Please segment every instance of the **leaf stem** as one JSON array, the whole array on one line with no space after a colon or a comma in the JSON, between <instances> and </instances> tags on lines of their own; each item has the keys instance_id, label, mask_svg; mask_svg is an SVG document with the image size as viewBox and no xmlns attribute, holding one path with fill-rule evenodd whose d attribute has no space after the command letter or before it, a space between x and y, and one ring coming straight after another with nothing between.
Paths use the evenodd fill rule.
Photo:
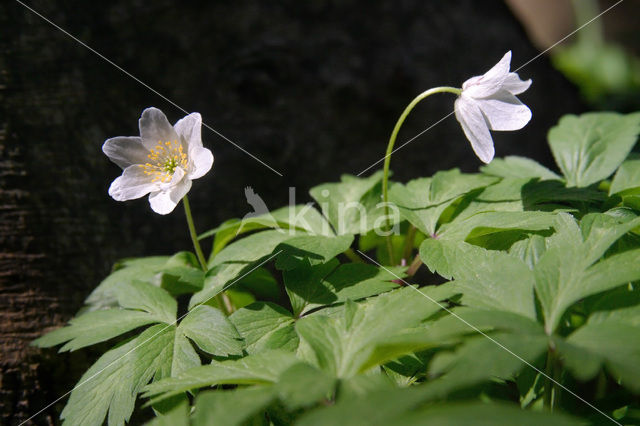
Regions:
<instances>
[{"instance_id":1,"label":"leaf stem","mask_svg":"<svg viewBox=\"0 0 640 426\"><path fill-rule=\"evenodd\" d=\"M196 255L202 270L206 273L208 269L207 263L198 239L192 215L189 201L186 194L182 199L190 235ZM230 301L226 295L218 293L215 297L218 304L223 312L227 315L232 311L232 307Z\"/></svg>"},{"instance_id":2,"label":"leaf stem","mask_svg":"<svg viewBox=\"0 0 640 426\"><path fill-rule=\"evenodd\" d=\"M353 249L349 248L342 253L350 260L355 263L365 263L363 259L362 259Z\"/></svg>"},{"instance_id":3,"label":"leaf stem","mask_svg":"<svg viewBox=\"0 0 640 426\"><path fill-rule=\"evenodd\" d=\"M557 380L559 376L556 370L556 362L555 347L551 343L548 349L545 370L545 379L543 400L543 404L549 411L553 412L556 402L558 391L556 384L550 379Z\"/></svg>"},{"instance_id":4,"label":"leaf stem","mask_svg":"<svg viewBox=\"0 0 640 426\"><path fill-rule=\"evenodd\" d=\"M414 276L422 264L422 263L421 259L419 255L420 254L416 255L406 272L408 277L410 277Z\"/></svg>"},{"instance_id":5,"label":"leaf stem","mask_svg":"<svg viewBox=\"0 0 640 426\"><path fill-rule=\"evenodd\" d=\"M417 230L416 226L410 225L405 239L405 243L403 251L403 259L409 259L413 250L413 247Z\"/></svg>"},{"instance_id":6,"label":"leaf stem","mask_svg":"<svg viewBox=\"0 0 640 426\"><path fill-rule=\"evenodd\" d=\"M392 225L389 215L388 196L388 184L389 170L391 157L397 136L400 129L406 118L413 109L418 103L432 94L441 93L452 93L457 95L461 95L462 89L451 87L443 86L430 89L422 93L412 100L402 113L395 125L390 137L385 156L383 183L382 188L387 230L391 229ZM390 264L395 264L393 253L393 248L391 239L391 235L386 235L386 241Z\"/></svg>"}]
</instances>

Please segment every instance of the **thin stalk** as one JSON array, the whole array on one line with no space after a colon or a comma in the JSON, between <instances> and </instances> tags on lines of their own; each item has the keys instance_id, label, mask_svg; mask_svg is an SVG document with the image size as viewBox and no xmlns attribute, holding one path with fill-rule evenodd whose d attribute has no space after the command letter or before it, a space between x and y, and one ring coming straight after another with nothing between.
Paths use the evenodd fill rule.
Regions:
<instances>
[{"instance_id":1,"label":"thin stalk","mask_svg":"<svg viewBox=\"0 0 640 426\"><path fill-rule=\"evenodd\" d=\"M349 248L347 250L342 253L350 260L355 263L365 263L363 259L362 259L353 249Z\"/></svg>"},{"instance_id":2,"label":"thin stalk","mask_svg":"<svg viewBox=\"0 0 640 426\"><path fill-rule=\"evenodd\" d=\"M558 393L559 389L554 381L558 381L560 378L560 371L558 371L556 363L557 361L554 347L549 347L548 349L545 370L545 374L546 374L544 387L543 404L549 411L553 412L557 402ZM553 378L553 381L549 378Z\"/></svg>"},{"instance_id":3,"label":"thin stalk","mask_svg":"<svg viewBox=\"0 0 640 426\"><path fill-rule=\"evenodd\" d=\"M405 243L403 251L403 259L409 259L413 250L413 247L417 230L416 226L410 225L405 239Z\"/></svg>"},{"instance_id":4,"label":"thin stalk","mask_svg":"<svg viewBox=\"0 0 640 426\"><path fill-rule=\"evenodd\" d=\"M410 277L414 276L422 264L422 262L420 258L418 253L418 255L416 255L414 259L410 265L406 273L408 277Z\"/></svg>"},{"instance_id":5,"label":"thin stalk","mask_svg":"<svg viewBox=\"0 0 640 426\"><path fill-rule=\"evenodd\" d=\"M207 263L198 239L192 215L189 201L186 194L182 199L190 235L198 261L202 270L206 273L208 269ZM215 297L222 311L227 315L232 311L232 307L230 301L226 295L218 293Z\"/></svg>"},{"instance_id":6,"label":"thin stalk","mask_svg":"<svg viewBox=\"0 0 640 426\"><path fill-rule=\"evenodd\" d=\"M397 137L399 131L406 118L416 105L421 101L431 95L438 93L452 93L457 95L461 95L462 89L444 86L430 89L422 93L412 100L402 113L395 125L390 137L385 156L383 180L383 198L385 211L387 231L392 228L391 220L389 215L388 196L388 182L390 163L391 157ZM386 244L391 265L395 264L393 253L393 248L391 239L391 235L386 235Z\"/></svg>"}]
</instances>

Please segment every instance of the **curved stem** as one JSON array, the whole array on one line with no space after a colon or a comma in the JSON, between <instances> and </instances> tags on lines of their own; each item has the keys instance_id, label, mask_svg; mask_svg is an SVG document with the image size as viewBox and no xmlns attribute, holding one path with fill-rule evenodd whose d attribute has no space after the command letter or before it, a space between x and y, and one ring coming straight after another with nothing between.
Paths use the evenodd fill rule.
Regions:
<instances>
[{"instance_id":1,"label":"curved stem","mask_svg":"<svg viewBox=\"0 0 640 426\"><path fill-rule=\"evenodd\" d=\"M205 272L208 270L207 263L204 256L203 252L198 240L196 231L191 212L190 205L187 195L183 196L183 203L187 222L190 234L197 258L203 271Z\"/></svg>"},{"instance_id":2,"label":"curved stem","mask_svg":"<svg viewBox=\"0 0 640 426\"><path fill-rule=\"evenodd\" d=\"M412 100L402 113L395 125L390 137L385 156L383 182L383 197L387 226L387 230L391 229L391 220L389 216L388 197L388 181L390 162L397 136L400 129L406 118L413 109L418 103L432 94L441 93L452 93L457 95L461 95L462 89L444 86L430 89L422 93ZM391 235L387 235L387 247L390 263L394 264L392 244L391 239Z\"/></svg>"},{"instance_id":3,"label":"curved stem","mask_svg":"<svg viewBox=\"0 0 640 426\"><path fill-rule=\"evenodd\" d=\"M186 194L182 199L190 235L198 261L202 270L206 273L208 269L207 263L198 239L192 215L189 201ZM227 315L231 312L230 302L225 294L217 294L215 297L218 304L223 312Z\"/></svg>"}]
</instances>

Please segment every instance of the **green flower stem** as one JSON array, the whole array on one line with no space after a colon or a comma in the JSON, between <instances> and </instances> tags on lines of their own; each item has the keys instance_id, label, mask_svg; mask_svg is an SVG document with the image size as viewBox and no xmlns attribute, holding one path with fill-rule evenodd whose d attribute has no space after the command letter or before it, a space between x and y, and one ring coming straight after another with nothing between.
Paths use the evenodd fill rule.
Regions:
<instances>
[{"instance_id":1,"label":"green flower stem","mask_svg":"<svg viewBox=\"0 0 640 426\"><path fill-rule=\"evenodd\" d=\"M207 263L198 239L192 215L189 201L187 195L182 198L189 231L196 254L198 260L202 270L206 273L208 269ZM227 315L231 312L230 302L226 296L226 295L218 293L215 297L222 311Z\"/></svg>"},{"instance_id":2,"label":"green flower stem","mask_svg":"<svg viewBox=\"0 0 640 426\"><path fill-rule=\"evenodd\" d=\"M411 224L406 235L404 247L403 252L403 258L407 260L411 257L412 252L416 234L417 232L417 228Z\"/></svg>"},{"instance_id":3,"label":"green flower stem","mask_svg":"<svg viewBox=\"0 0 640 426\"><path fill-rule=\"evenodd\" d=\"M400 129L406 118L416 105L421 101L431 95L438 93L452 93L459 96L463 89L443 86L430 89L422 93L412 100L402 113L395 125L390 137L385 157L383 183L383 198L385 209L385 213L387 224L387 231L392 227L389 215L388 198L388 182L390 162L397 136ZM394 265L393 248L390 234L386 238L386 242L390 263Z\"/></svg>"},{"instance_id":4,"label":"green flower stem","mask_svg":"<svg viewBox=\"0 0 640 426\"><path fill-rule=\"evenodd\" d=\"M555 348L551 344L548 349L546 362L545 373L547 377L545 378L543 400L543 404L549 411L553 412L558 394L557 385L549 378L552 378L557 381L560 378L557 370L556 361Z\"/></svg>"},{"instance_id":5,"label":"green flower stem","mask_svg":"<svg viewBox=\"0 0 640 426\"><path fill-rule=\"evenodd\" d=\"M343 253L348 259L355 263L365 263L365 262L353 249L349 248Z\"/></svg>"}]
</instances>

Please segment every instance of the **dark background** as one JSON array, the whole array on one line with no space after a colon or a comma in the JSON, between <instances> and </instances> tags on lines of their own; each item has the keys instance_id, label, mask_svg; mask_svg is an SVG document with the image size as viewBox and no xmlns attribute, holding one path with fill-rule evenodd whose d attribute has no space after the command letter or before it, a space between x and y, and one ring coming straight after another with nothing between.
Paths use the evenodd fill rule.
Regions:
<instances>
[{"instance_id":1,"label":"dark background","mask_svg":"<svg viewBox=\"0 0 640 426\"><path fill-rule=\"evenodd\" d=\"M216 156L212 172L195 182L189 195L199 231L204 231L229 218L249 212L242 189L251 185L272 209L287 203L289 186L296 186L298 203L309 201L308 188L324 182L338 180L342 173L356 174L383 157L390 131L406 104L421 91L440 85L460 86L466 78L486 72L508 49L513 51L512 69L539 54L505 4L499 0L403 1L329 0L264 2L246 1L96 1L28 1L33 8L188 111L200 111L205 122L283 174L279 176L203 127L203 142ZM138 134L137 121L144 107L159 106L173 122L186 115L19 4L10 0L0 4L0 304L0 342L1 360L0 423L17 424L72 388L88 364L91 351L66 356L27 347L30 341L69 319L118 258L168 253L191 248L181 206L168 216L154 215L145 199L123 203L114 202L107 194L108 185L121 173L100 151L106 137ZM552 166L545 133L562 115L584 110L575 89L541 57L518 72L524 79L533 78L532 88L520 97L533 111L533 119L522 132L494 133L497 157L513 154L532 157ZM473 172L480 166L453 115L395 154L391 166L397 180L404 181L454 167ZM453 110L454 95L445 94L433 96L413 111L400 133L397 147ZM33 420L41 424L55 423L64 400Z\"/></svg>"}]
</instances>

